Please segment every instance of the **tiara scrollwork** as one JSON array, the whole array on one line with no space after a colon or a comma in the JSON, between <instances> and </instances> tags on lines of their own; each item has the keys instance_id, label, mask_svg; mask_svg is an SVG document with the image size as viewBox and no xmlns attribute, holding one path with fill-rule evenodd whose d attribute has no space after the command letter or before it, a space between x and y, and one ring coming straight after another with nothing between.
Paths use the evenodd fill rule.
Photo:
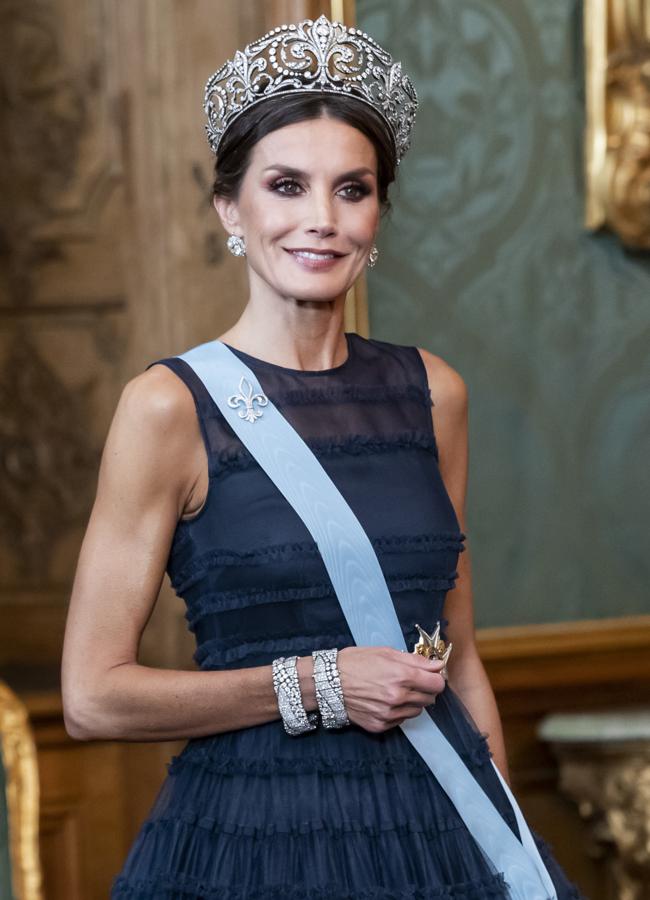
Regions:
<instances>
[{"instance_id":1,"label":"tiara scrollwork","mask_svg":"<svg viewBox=\"0 0 650 900\"><path fill-rule=\"evenodd\" d=\"M211 149L217 154L222 137L229 126L248 108L268 98L301 92L332 93L356 98L374 108L386 122L394 142L397 164L401 161L409 146L418 103L414 86L397 61L365 32L330 20L322 14L318 19L278 26L237 52L208 79L205 89L204 108L208 121L205 127Z\"/></svg>"}]
</instances>

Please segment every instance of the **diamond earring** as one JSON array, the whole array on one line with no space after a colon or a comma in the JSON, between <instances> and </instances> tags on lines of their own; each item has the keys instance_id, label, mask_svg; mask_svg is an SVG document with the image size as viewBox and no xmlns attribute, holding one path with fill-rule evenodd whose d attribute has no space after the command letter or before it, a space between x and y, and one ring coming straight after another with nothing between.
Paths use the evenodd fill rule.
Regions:
<instances>
[{"instance_id":1,"label":"diamond earring","mask_svg":"<svg viewBox=\"0 0 650 900\"><path fill-rule=\"evenodd\" d=\"M230 235L227 240L227 247L232 254L239 257L246 256L246 246L244 238L236 235Z\"/></svg>"},{"instance_id":2,"label":"diamond earring","mask_svg":"<svg viewBox=\"0 0 650 900\"><path fill-rule=\"evenodd\" d=\"M374 244L369 254L367 262L367 266L371 268L375 266L379 255L379 251Z\"/></svg>"}]
</instances>

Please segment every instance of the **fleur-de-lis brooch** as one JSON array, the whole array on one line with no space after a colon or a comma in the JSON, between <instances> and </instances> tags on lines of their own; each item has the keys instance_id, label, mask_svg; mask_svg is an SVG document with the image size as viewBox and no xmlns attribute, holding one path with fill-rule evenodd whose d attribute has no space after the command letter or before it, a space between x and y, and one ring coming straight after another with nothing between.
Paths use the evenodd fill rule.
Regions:
<instances>
[{"instance_id":1,"label":"fleur-de-lis brooch","mask_svg":"<svg viewBox=\"0 0 650 900\"><path fill-rule=\"evenodd\" d=\"M252 384L243 374L239 383L239 394L234 394L228 397L228 405L232 408L236 408L243 403L245 407L239 410L239 417L253 423L262 415L262 411L254 407L255 402L261 407L268 405L268 398L262 393L254 393L254 389Z\"/></svg>"},{"instance_id":2,"label":"fleur-de-lis brooch","mask_svg":"<svg viewBox=\"0 0 650 900\"><path fill-rule=\"evenodd\" d=\"M425 631L416 623L416 627L420 635L419 639L414 645L413 652L431 658L443 661L444 665L441 674L447 679L447 672L446 667L453 645L451 641L447 646L440 636L441 625L438 621L433 635L430 635Z\"/></svg>"}]
</instances>

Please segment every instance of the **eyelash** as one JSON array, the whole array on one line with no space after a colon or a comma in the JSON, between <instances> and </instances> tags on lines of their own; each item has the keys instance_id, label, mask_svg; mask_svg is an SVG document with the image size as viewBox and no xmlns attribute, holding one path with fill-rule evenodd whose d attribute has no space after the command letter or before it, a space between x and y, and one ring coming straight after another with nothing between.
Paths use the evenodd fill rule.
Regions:
<instances>
[{"instance_id":1,"label":"eyelash","mask_svg":"<svg viewBox=\"0 0 650 900\"><path fill-rule=\"evenodd\" d=\"M346 199L352 202L357 202L367 195L371 192L370 188L366 185L360 182L352 182L341 188L344 190L351 188L355 188L358 192L357 196L353 197L348 196ZM291 178L285 177L275 181L270 185L270 189L285 196L295 196L298 194L291 192L286 192L279 189L288 184L298 185L298 182Z\"/></svg>"}]
</instances>

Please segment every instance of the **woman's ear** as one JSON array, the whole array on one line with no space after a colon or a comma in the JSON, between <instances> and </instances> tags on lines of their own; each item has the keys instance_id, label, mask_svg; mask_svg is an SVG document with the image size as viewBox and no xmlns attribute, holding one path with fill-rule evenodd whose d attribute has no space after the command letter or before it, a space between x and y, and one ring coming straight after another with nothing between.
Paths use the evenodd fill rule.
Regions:
<instances>
[{"instance_id":1,"label":"woman's ear","mask_svg":"<svg viewBox=\"0 0 650 900\"><path fill-rule=\"evenodd\" d=\"M240 224L237 204L229 198L219 197L215 195L212 202L214 207L218 214L224 229L230 234L241 234Z\"/></svg>"}]
</instances>

